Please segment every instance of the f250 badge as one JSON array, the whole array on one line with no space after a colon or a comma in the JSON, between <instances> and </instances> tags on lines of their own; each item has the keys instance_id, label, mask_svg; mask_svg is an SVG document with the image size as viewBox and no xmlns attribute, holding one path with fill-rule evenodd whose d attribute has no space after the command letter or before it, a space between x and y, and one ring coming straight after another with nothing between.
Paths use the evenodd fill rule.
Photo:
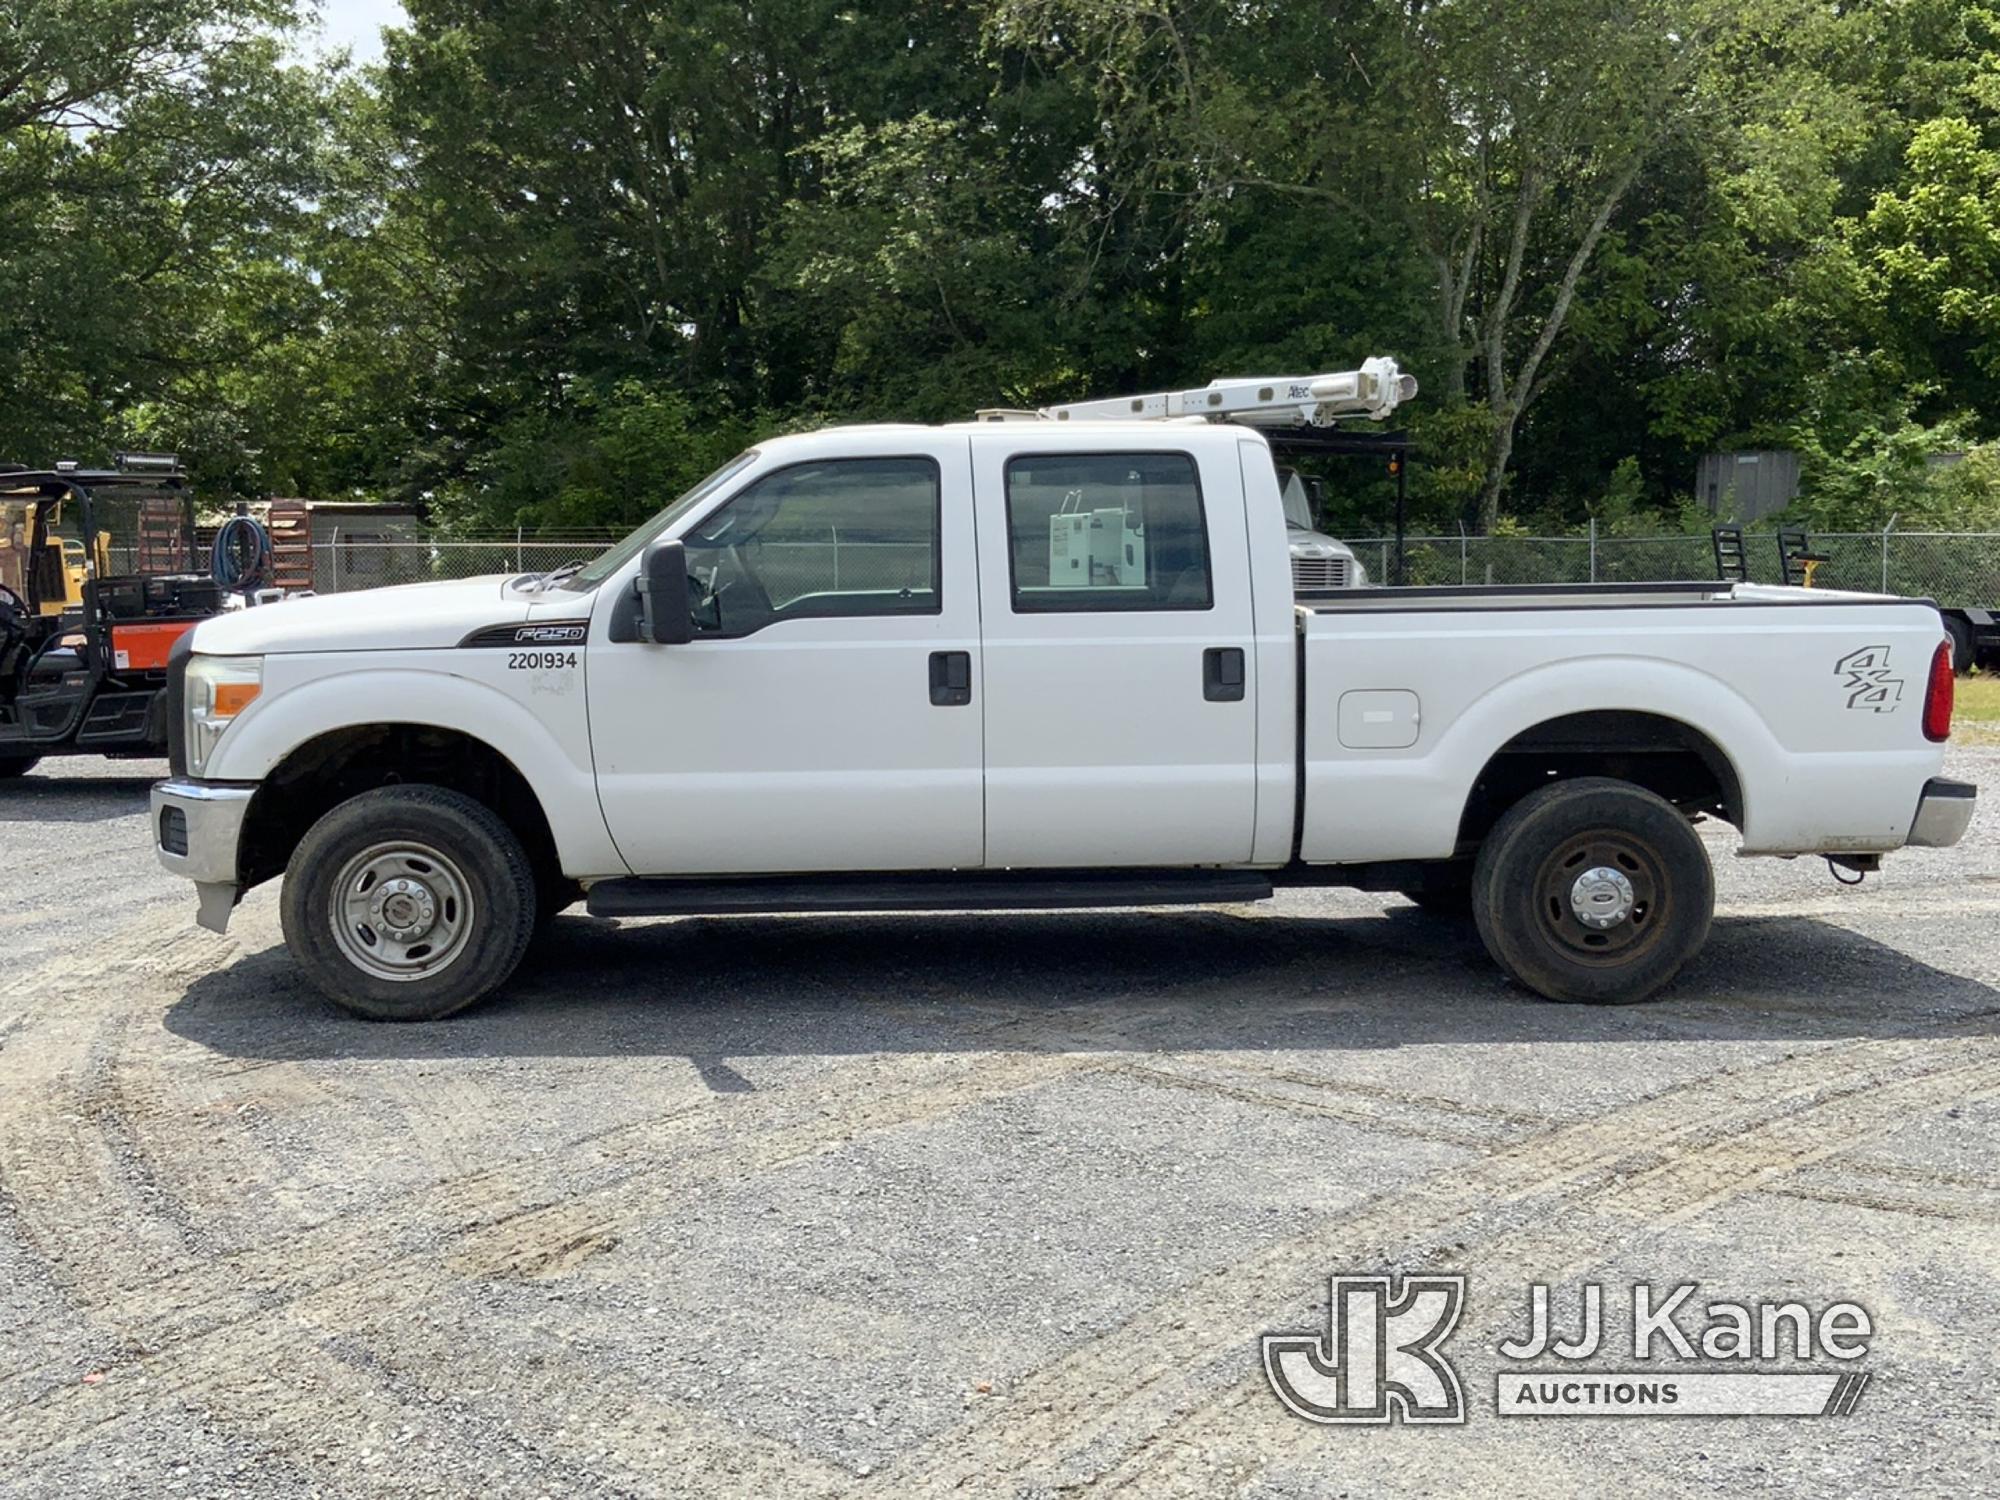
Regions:
<instances>
[{"instance_id":1,"label":"f250 badge","mask_svg":"<svg viewBox=\"0 0 2000 1500\"><path fill-rule=\"evenodd\" d=\"M1904 680L1892 674L1889 664L1889 646L1873 645L1855 650L1842 657L1835 665L1835 673L1844 679L1842 686L1847 693L1847 707L1852 710L1864 710L1880 713L1894 712L1902 699Z\"/></svg>"},{"instance_id":2,"label":"f250 badge","mask_svg":"<svg viewBox=\"0 0 2000 1500\"><path fill-rule=\"evenodd\" d=\"M582 644L587 637L588 628L587 622L566 622L550 624L526 625L516 628L513 638L515 644L532 645Z\"/></svg>"},{"instance_id":3,"label":"f250 badge","mask_svg":"<svg viewBox=\"0 0 2000 1500\"><path fill-rule=\"evenodd\" d=\"M589 620L558 620L497 625L473 631L459 643L462 648L484 648L580 646L587 642L589 631Z\"/></svg>"}]
</instances>

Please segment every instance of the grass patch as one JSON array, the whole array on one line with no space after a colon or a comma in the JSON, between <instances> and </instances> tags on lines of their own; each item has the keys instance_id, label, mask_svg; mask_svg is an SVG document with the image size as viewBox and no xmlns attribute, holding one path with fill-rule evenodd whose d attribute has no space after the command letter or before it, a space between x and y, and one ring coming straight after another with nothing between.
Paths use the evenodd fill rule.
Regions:
<instances>
[{"instance_id":1,"label":"grass patch","mask_svg":"<svg viewBox=\"0 0 2000 1500\"><path fill-rule=\"evenodd\" d=\"M2000 745L2000 676L1959 676L1955 685L1952 741L1957 744Z\"/></svg>"}]
</instances>

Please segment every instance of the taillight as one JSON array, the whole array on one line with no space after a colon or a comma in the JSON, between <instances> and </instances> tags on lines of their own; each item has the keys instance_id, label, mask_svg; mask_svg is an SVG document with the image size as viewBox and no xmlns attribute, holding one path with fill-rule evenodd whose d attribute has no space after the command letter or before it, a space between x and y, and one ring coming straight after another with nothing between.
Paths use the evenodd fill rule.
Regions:
<instances>
[{"instance_id":1,"label":"taillight","mask_svg":"<svg viewBox=\"0 0 2000 1500\"><path fill-rule=\"evenodd\" d=\"M1931 662L1922 717L1923 733L1931 742L1942 742L1949 738L1954 702L1954 679L1951 643L1947 640L1938 645Z\"/></svg>"}]
</instances>

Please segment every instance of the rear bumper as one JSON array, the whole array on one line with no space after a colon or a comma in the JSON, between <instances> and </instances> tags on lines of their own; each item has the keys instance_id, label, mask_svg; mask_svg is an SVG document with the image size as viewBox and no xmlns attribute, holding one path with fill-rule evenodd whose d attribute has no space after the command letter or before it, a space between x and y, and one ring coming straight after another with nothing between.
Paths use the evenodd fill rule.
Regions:
<instances>
[{"instance_id":1,"label":"rear bumper","mask_svg":"<svg viewBox=\"0 0 2000 1500\"><path fill-rule=\"evenodd\" d=\"M1976 803L1976 788L1971 784L1944 778L1932 778L1925 783L1906 843L1916 847L1949 847L1959 842L1970 823Z\"/></svg>"},{"instance_id":2,"label":"rear bumper","mask_svg":"<svg viewBox=\"0 0 2000 1500\"><path fill-rule=\"evenodd\" d=\"M196 883L199 902L199 924L217 932L224 931L239 892L238 854L244 820L257 787L176 779L154 784L150 799L150 823L161 866Z\"/></svg>"}]
</instances>

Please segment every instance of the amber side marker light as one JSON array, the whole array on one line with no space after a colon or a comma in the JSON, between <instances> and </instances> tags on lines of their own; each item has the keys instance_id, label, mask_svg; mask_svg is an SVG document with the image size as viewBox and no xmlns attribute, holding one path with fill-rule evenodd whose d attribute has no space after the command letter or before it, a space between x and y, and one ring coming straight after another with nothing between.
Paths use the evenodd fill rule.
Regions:
<instances>
[{"instance_id":1,"label":"amber side marker light","mask_svg":"<svg viewBox=\"0 0 2000 1500\"><path fill-rule=\"evenodd\" d=\"M233 718L242 712L260 694L260 685L245 683L220 683L215 687L213 712L217 718Z\"/></svg>"}]
</instances>

